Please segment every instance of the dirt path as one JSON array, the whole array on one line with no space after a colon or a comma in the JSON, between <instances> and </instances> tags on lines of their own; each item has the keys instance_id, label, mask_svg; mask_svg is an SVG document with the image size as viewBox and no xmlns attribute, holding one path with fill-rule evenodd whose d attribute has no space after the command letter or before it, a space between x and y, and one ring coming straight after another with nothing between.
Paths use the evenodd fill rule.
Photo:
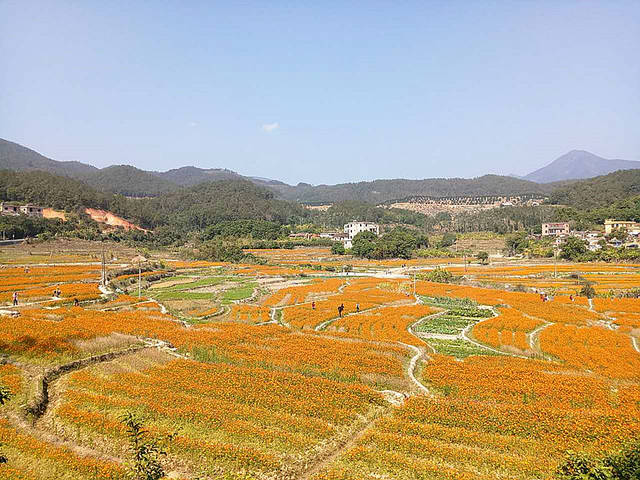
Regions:
<instances>
[{"instance_id":1,"label":"dirt path","mask_svg":"<svg viewBox=\"0 0 640 480\"><path fill-rule=\"evenodd\" d=\"M32 416L37 419L45 414L49 404L49 390L53 383L62 377L82 369L101 363L108 362L127 355L131 355L146 349L155 348L163 350L168 354L178 358L187 358L182 355L177 353L175 348L171 345L161 340L151 339L142 339L143 344L133 346L120 350L92 356L77 360L48 369L38 380L38 390L34 398L27 402L25 409L25 413Z\"/></svg>"},{"instance_id":2,"label":"dirt path","mask_svg":"<svg viewBox=\"0 0 640 480\"><path fill-rule=\"evenodd\" d=\"M529 345L532 351L536 352L544 356L544 352L540 348L538 340L538 336L542 330L543 330L554 324L550 322L546 322L540 326L536 328L528 334Z\"/></svg>"},{"instance_id":3,"label":"dirt path","mask_svg":"<svg viewBox=\"0 0 640 480\"><path fill-rule=\"evenodd\" d=\"M429 396L433 396L430 390L425 386L417 379L415 375L415 371L417 366L417 362L425 355L425 351L417 346L411 345L402 342L398 342L402 345L414 352L414 356L410 360L407 370L407 374L413 383L418 389L422 393Z\"/></svg>"},{"instance_id":4,"label":"dirt path","mask_svg":"<svg viewBox=\"0 0 640 480\"><path fill-rule=\"evenodd\" d=\"M335 448L331 449L324 454L318 455L314 460L295 480L309 480L315 475L330 465L342 454L347 451L352 447L366 434L369 429L373 428L377 421L389 412L387 408L386 410L370 419L359 428L344 439L339 439Z\"/></svg>"},{"instance_id":5,"label":"dirt path","mask_svg":"<svg viewBox=\"0 0 640 480\"><path fill-rule=\"evenodd\" d=\"M640 346L636 337L632 336L631 337L631 341L634 348L639 354L640 352Z\"/></svg>"}]
</instances>

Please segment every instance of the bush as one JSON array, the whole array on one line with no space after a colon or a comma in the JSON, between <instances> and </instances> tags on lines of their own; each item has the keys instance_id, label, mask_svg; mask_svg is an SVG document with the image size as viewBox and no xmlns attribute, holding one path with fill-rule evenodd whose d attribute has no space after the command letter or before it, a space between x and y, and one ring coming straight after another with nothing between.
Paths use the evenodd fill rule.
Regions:
<instances>
[{"instance_id":1,"label":"bush","mask_svg":"<svg viewBox=\"0 0 640 480\"><path fill-rule=\"evenodd\" d=\"M640 479L640 439L628 443L617 451L608 453L603 457L594 457L584 453L569 452L566 459L556 470L556 478L563 480L636 480Z\"/></svg>"},{"instance_id":2,"label":"bush","mask_svg":"<svg viewBox=\"0 0 640 480\"><path fill-rule=\"evenodd\" d=\"M588 282L585 282L582 287L579 293L582 296L589 298L593 298L596 296L596 292L592 284Z\"/></svg>"},{"instance_id":3,"label":"bush","mask_svg":"<svg viewBox=\"0 0 640 480\"><path fill-rule=\"evenodd\" d=\"M448 283L452 281L453 277L452 273L448 271L443 269L438 266L436 268L421 276L422 279L432 282L444 283Z\"/></svg>"},{"instance_id":4,"label":"bush","mask_svg":"<svg viewBox=\"0 0 640 480\"><path fill-rule=\"evenodd\" d=\"M11 392L8 387L5 386L0 384L0 406L3 405L10 400L12 396Z\"/></svg>"},{"instance_id":5,"label":"bush","mask_svg":"<svg viewBox=\"0 0 640 480\"><path fill-rule=\"evenodd\" d=\"M331 253L335 255L344 255L345 253L345 248L342 242L334 242L331 247Z\"/></svg>"}]
</instances>

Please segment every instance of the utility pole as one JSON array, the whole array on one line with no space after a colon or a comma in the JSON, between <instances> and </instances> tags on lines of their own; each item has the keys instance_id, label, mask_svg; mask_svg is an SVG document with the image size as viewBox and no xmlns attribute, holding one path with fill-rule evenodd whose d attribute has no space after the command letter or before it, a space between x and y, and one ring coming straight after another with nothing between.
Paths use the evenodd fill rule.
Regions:
<instances>
[{"instance_id":1,"label":"utility pole","mask_svg":"<svg viewBox=\"0 0 640 480\"><path fill-rule=\"evenodd\" d=\"M416 274L414 271L413 276L413 296L416 297Z\"/></svg>"},{"instance_id":2,"label":"utility pole","mask_svg":"<svg viewBox=\"0 0 640 480\"><path fill-rule=\"evenodd\" d=\"M104 247L103 245L102 251L101 272L101 285L105 286L106 284L106 264Z\"/></svg>"}]
</instances>

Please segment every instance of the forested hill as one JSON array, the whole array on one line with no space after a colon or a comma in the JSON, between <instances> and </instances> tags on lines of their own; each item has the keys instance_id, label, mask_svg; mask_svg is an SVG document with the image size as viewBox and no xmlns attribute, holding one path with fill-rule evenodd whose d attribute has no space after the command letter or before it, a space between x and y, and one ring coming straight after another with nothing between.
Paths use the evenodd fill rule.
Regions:
<instances>
[{"instance_id":1,"label":"forested hill","mask_svg":"<svg viewBox=\"0 0 640 480\"><path fill-rule=\"evenodd\" d=\"M296 203L276 199L273 192L244 180L225 180L207 183L162 194L154 198L132 199L123 196L101 192L80 181L39 171L19 172L0 170L0 201L12 201L24 203L34 203L42 206L69 211L83 211L85 207L90 207L108 210L146 228L152 229L163 226L183 233L201 229L211 224L229 220L267 220L282 224L297 223L310 216L311 212Z\"/></svg>"},{"instance_id":2,"label":"forested hill","mask_svg":"<svg viewBox=\"0 0 640 480\"><path fill-rule=\"evenodd\" d=\"M282 224L298 223L304 218L310 216L310 212L297 204L277 199L273 192L244 180L222 180L198 185L154 198L134 200L123 199L113 204L113 211L147 228L151 229L162 226L169 226L186 230L202 229L209 225L224 221L246 219L271 221Z\"/></svg>"},{"instance_id":3,"label":"forested hill","mask_svg":"<svg viewBox=\"0 0 640 480\"><path fill-rule=\"evenodd\" d=\"M575 182L568 186L562 187L553 192L550 198L551 203L571 206L582 209L605 207L630 197L640 195L640 169L633 170L623 170L586 180Z\"/></svg>"},{"instance_id":4,"label":"forested hill","mask_svg":"<svg viewBox=\"0 0 640 480\"><path fill-rule=\"evenodd\" d=\"M78 162L58 162L20 145L0 139L0 168L22 171L29 170L41 170L82 180L101 191L137 197L154 196L187 187L218 180L245 180L273 191L282 199L312 204L357 201L375 204L416 195L433 196L469 196L543 194L550 192L554 187L507 176L487 175L473 179L454 178L450 179L441 178L418 180L399 179L317 186L302 183L294 186L274 180L252 177L246 177L227 169L203 169L195 167L183 167L163 172L149 172L125 165L114 166L101 169Z\"/></svg>"},{"instance_id":5,"label":"forested hill","mask_svg":"<svg viewBox=\"0 0 640 480\"><path fill-rule=\"evenodd\" d=\"M35 151L21 145L0 138L0 169L19 171L39 170L73 178L90 174L99 170L96 167L79 162L73 161L66 162L53 160L42 155Z\"/></svg>"},{"instance_id":6,"label":"forested hill","mask_svg":"<svg viewBox=\"0 0 640 480\"><path fill-rule=\"evenodd\" d=\"M11 201L37 204L42 206L71 211L86 207L103 209L109 207L112 196L98 191L79 181L45 172L38 171L28 172L18 172L7 170L0 170L0 201Z\"/></svg>"},{"instance_id":7,"label":"forested hill","mask_svg":"<svg viewBox=\"0 0 640 480\"><path fill-rule=\"evenodd\" d=\"M128 165L117 165L98 170L82 178L87 184L101 191L113 193L118 193L126 196L137 197L156 196L160 194L176 190L180 188L177 184L166 180L153 174Z\"/></svg>"},{"instance_id":8,"label":"forested hill","mask_svg":"<svg viewBox=\"0 0 640 480\"><path fill-rule=\"evenodd\" d=\"M193 186L201 183L222 180L241 180L246 178L228 169L204 169L192 166L187 166L163 172L153 172L154 175L174 184L184 186Z\"/></svg>"},{"instance_id":9,"label":"forested hill","mask_svg":"<svg viewBox=\"0 0 640 480\"><path fill-rule=\"evenodd\" d=\"M547 194L554 189L554 185L543 185L528 181L506 176L492 175L487 175L473 179L453 178L441 178L418 180L399 179L329 185L314 186L307 184L299 184L294 187L286 185L272 186L283 198L311 204L331 203L352 200L377 204L391 200L420 195L437 197L452 196L477 196L530 194Z\"/></svg>"}]
</instances>

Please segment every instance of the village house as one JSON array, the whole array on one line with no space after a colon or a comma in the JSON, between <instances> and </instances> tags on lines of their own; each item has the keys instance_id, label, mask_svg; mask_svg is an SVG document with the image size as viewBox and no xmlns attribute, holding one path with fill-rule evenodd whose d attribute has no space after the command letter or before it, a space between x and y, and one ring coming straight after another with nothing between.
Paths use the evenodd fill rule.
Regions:
<instances>
[{"instance_id":1,"label":"village house","mask_svg":"<svg viewBox=\"0 0 640 480\"><path fill-rule=\"evenodd\" d=\"M3 215L19 215L20 213L20 206L17 204L10 203L6 202L2 202L1 204L0 202L0 213Z\"/></svg>"},{"instance_id":2,"label":"village house","mask_svg":"<svg viewBox=\"0 0 640 480\"><path fill-rule=\"evenodd\" d=\"M605 230L605 234L609 235L615 230L620 230L624 229L631 234L636 234L640 233L640 223L632 221L619 220L611 219L606 219L604 223Z\"/></svg>"},{"instance_id":3,"label":"village house","mask_svg":"<svg viewBox=\"0 0 640 480\"><path fill-rule=\"evenodd\" d=\"M43 207L38 206L30 204L22 205L14 203L8 202L2 202L0 205L0 214L3 215L13 216L24 215L35 217L43 217Z\"/></svg>"},{"instance_id":4,"label":"village house","mask_svg":"<svg viewBox=\"0 0 640 480\"><path fill-rule=\"evenodd\" d=\"M357 234L366 231L373 232L376 236L379 235L379 225L375 223L369 222L360 222L354 221L345 225L344 226L344 234L348 235L344 241L344 245L346 249L352 248L352 243L353 239Z\"/></svg>"},{"instance_id":5,"label":"village house","mask_svg":"<svg viewBox=\"0 0 640 480\"><path fill-rule=\"evenodd\" d=\"M20 206L20 213L30 216L35 217L43 217L43 207L38 206L30 204L26 204L28 205L24 205Z\"/></svg>"},{"instance_id":6,"label":"village house","mask_svg":"<svg viewBox=\"0 0 640 480\"><path fill-rule=\"evenodd\" d=\"M558 223L542 223L542 236L562 236L569 235L570 232L569 223L565 222Z\"/></svg>"}]
</instances>

